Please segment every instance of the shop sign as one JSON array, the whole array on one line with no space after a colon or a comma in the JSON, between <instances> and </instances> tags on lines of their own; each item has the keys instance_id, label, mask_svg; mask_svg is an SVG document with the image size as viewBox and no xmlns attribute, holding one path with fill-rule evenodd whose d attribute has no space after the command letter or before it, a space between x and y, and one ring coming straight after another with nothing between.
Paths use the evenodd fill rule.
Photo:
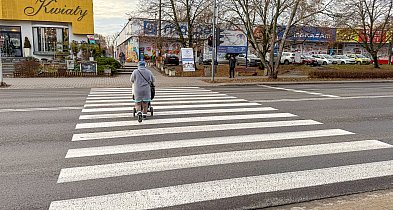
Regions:
<instances>
[{"instance_id":1,"label":"shop sign","mask_svg":"<svg viewBox=\"0 0 393 210\"><path fill-rule=\"evenodd\" d=\"M309 41L322 42L326 42L335 41L336 39L336 29L332 28L318 27L291 27L287 35L286 40L299 41ZM280 27L278 30L278 36L280 40L282 38L285 31L285 27Z\"/></svg>"},{"instance_id":2,"label":"shop sign","mask_svg":"<svg viewBox=\"0 0 393 210\"><path fill-rule=\"evenodd\" d=\"M194 57L193 50L192 48L181 48L181 52L182 62L183 71L195 71Z\"/></svg>"},{"instance_id":3,"label":"shop sign","mask_svg":"<svg viewBox=\"0 0 393 210\"><path fill-rule=\"evenodd\" d=\"M220 53L226 53L237 54L246 53L247 49L247 38L243 32L241 31L234 31L226 30L220 34L225 36L222 39L224 42L220 44L221 45L217 47L217 51Z\"/></svg>"},{"instance_id":4,"label":"shop sign","mask_svg":"<svg viewBox=\"0 0 393 210\"><path fill-rule=\"evenodd\" d=\"M93 7L93 0L82 0L84 1L76 0L8 0L6 1L0 1L0 19L11 20L30 20L41 21L64 22L68 22L72 23L73 32L76 34L94 34Z\"/></svg>"}]
</instances>

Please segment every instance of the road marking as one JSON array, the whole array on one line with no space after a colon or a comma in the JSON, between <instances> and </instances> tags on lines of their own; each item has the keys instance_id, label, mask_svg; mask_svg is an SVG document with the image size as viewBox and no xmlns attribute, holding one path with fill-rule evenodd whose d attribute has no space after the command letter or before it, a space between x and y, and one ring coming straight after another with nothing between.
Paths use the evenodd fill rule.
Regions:
<instances>
[{"instance_id":1,"label":"road marking","mask_svg":"<svg viewBox=\"0 0 393 210\"><path fill-rule=\"evenodd\" d=\"M249 162L289 158L304 157L318 155L324 155L360 151L380 149L388 148L392 148L393 146L376 140L366 140L362 141L357 141L336 143L332 143L312 145L262 149L238 151L204 154L155 159L99 165L68 168L62 168L57 183L71 182L78 181L114 177L132 175L172 170L190 168L218 165Z\"/></svg>"},{"instance_id":2,"label":"road marking","mask_svg":"<svg viewBox=\"0 0 393 210\"><path fill-rule=\"evenodd\" d=\"M91 91L120 91L118 90L123 91L129 91L133 89L131 88L91 88ZM199 87L170 87L166 88L161 88L159 89L167 90L171 90L188 89L202 89Z\"/></svg>"},{"instance_id":3,"label":"road marking","mask_svg":"<svg viewBox=\"0 0 393 210\"><path fill-rule=\"evenodd\" d=\"M309 101L315 101L334 100L342 100L361 99L367 99L386 98L393 98L393 95L385 95L383 96L358 96L348 97L330 98L310 98L292 99L279 99L265 100L261 100L251 101L254 102L264 103L279 102L290 102Z\"/></svg>"},{"instance_id":4,"label":"road marking","mask_svg":"<svg viewBox=\"0 0 393 210\"><path fill-rule=\"evenodd\" d=\"M206 100L225 99L234 99L238 97L230 96L218 96L216 97L202 97L184 98L164 98L154 99L154 102L165 101L180 101L197 100ZM108 103L125 102L129 102L134 100L130 99L117 99L113 100L87 100L86 102L87 104L96 103Z\"/></svg>"},{"instance_id":5,"label":"road marking","mask_svg":"<svg viewBox=\"0 0 393 210\"><path fill-rule=\"evenodd\" d=\"M298 116L293 114L287 113L270 113L268 114L252 114L244 115L246 114L236 115L230 115L222 116L212 115L201 117L174 118L164 119L151 119L144 121L144 125L164 124L177 123L200 122L210 122L217 121L236 120L256 119L277 118L285 118L294 117ZM137 120L130 121L118 121L108 122L86 123L81 123L77 124L75 129L80 129L99 128L108 127L131 126L136 126L140 124Z\"/></svg>"},{"instance_id":6,"label":"road marking","mask_svg":"<svg viewBox=\"0 0 393 210\"><path fill-rule=\"evenodd\" d=\"M171 105L176 104L196 104L203 103L207 104L214 103L226 102L224 103L235 102L245 102L248 100L242 99L228 99L224 100L221 99L217 100L207 100L187 101L180 101L182 100L176 101L154 101L154 105L163 105L167 104ZM117 106L132 106L135 104L131 101L127 102L129 103L109 103L89 104L85 104L84 107L98 107Z\"/></svg>"},{"instance_id":7,"label":"road marking","mask_svg":"<svg viewBox=\"0 0 393 210\"><path fill-rule=\"evenodd\" d=\"M61 210L66 209L70 210L79 209L93 209L97 210L114 209L144 209L161 208L198 202L214 200L255 194L288 190L302 188L345 182L374 178L393 175L393 161L381 161L368 163L325 168L300 171L272 174L219 180L188 184L151 189L129 192L65 200L55 201L51 202L49 210Z\"/></svg>"},{"instance_id":8,"label":"road marking","mask_svg":"<svg viewBox=\"0 0 393 210\"><path fill-rule=\"evenodd\" d=\"M291 89L276 87L264 85L259 85L259 86L267 88L281 90L294 92L299 93L303 93L307 94L323 96L324 97L334 98L338 98L341 96L329 95L321 93L307 91Z\"/></svg>"},{"instance_id":9,"label":"road marking","mask_svg":"<svg viewBox=\"0 0 393 210\"><path fill-rule=\"evenodd\" d=\"M220 94L217 92L186 92L182 93L164 92L157 92L157 98L158 96L163 97L161 96L175 97L178 95L190 95L188 96L197 95L202 95L200 94L208 95L212 96L210 95ZM120 97L120 96L127 97L132 96L132 93L128 93L122 94L124 93L115 93L113 94L89 94L88 97L113 97L111 96L117 97L115 96Z\"/></svg>"},{"instance_id":10,"label":"road marking","mask_svg":"<svg viewBox=\"0 0 393 210\"><path fill-rule=\"evenodd\" d=\"M173 93L177 94L182 93L182 94L195 93L201 93L199 94L209 93L213 91L205 89L191 90L167 90L159 89L155 91L157 92L155 93ZM128 94L132 92L132 90L128 90L130 91L105 91L107 92L101 91L92 91L88 94L91 95L105 95L122 94Z\"/></svg>"},{"instance_id":11,"label":"road marking","mask_svg":"<svg viewBox=\"0 0 393 210\"><path fill-rule=\"evenodd\" d=\"M69 110L79 110L84 108L82 107L40 107L38 108L27 108L9 109L0 109L0 113L9 112L23 112L40 111L52 111Z\"/></svg>"},{"instance_id":12,"label":"road marking","mask_svg":"<svg viewBox=\"0 0 393 210\"><path fill-rule=\"evenodd\" d=\"M312 138L336 136L351 135L354 133L340 129L328 129L326 130L298 131L294 132L271 133L251 135L235 136L231 136L208 138L189 139L185 140L167 141L133 144L119 145L72 149L68 150L65 158L70 158L94 156L118 154L139 152L161 150L181 148L220 145L244 143L256 142L275 141Z\"/></svg>"},{"instance_id":13,"label":"road marking","mask_svg":"<svg viewBox=\"0 0 393 210\"><path fill-rule=\"evenodd\" d=\"M276 111L277 109L270 107L246 107L248 108L244 108L222 109L211 109L195 110L173 111L162 111L155 113L154 112L154 116L158 116L177 115L185 115L200 114L229 113L237 112L240 113L245 113L261 111ZM131 113L118 113L116 114L104 114L86 115L82 115L78 118L82 120L97 119L120 118L130 117L133 118L133 114Z\"/></svg>"},{"instance_id":14,"label":"road marking","mask_svg":"<svg viewBox=\"0 0 393 210\"><path fill-rule=\"evenodd\" d=\"M194 132L199 132L233 130L259 128L283 127L294 126L319 125L323 123L312 120L293 120L291 121L282 121L262 122L246 123L228 124L206 125L188 126L178 127L156 128L147 129L131 130L114 131L104 132L88 133L74 134L72 140L73 141L81 141L88 140L105 139L140 136L145 136L165 134L187 133ZM142 122L141 126L144 124Z\"/></svg>"},{"instance_id":15,"label":"road marking","mask_svg":"<svg viewBox=\"0 0 393 210\"><path fill-rule=\"evenodd\" d=\"M199 95L159 95L155 96L155 99L166 98L172 98L185 97L183 98L192 97L207 97L224 96L229 96L226 94L201 94ZM104 97L88 97L85 99L90 100L94 100L111 99L132 99L132 96L108 96Z\"/></svg>"},{"instance_id":16,"label":"road marking","mask_svg":"<svg viewBox=\"0 0 393 210\"><path fill-rule=\"evenodd\" d=\"M212 104L208 104L188 105L183 105L163 106L155 106L153 101L153 104L154 110L171 109L193 108L202 108L221 107L227 107L246 106L256 106L261 104L255 103L248 103L250 102L244 103L230 103ZM119 111L131 111L133 110L133 106L129 106L127 107L123 107L103 108L95 108L83 109L82 112L100 112Z\"/></svg>"}]
</instances>

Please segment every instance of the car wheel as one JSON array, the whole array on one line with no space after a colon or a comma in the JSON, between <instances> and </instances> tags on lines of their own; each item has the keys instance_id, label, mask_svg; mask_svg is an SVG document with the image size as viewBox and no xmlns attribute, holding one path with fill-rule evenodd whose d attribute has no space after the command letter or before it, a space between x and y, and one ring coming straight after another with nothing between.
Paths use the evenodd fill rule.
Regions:
<instances>
[{"instance_id":1,"label":"car wheel","mask_svg":"<svg viewBox=\"0 0 393 210\"><path fill-rule=\"evenodd\" d=\"M322 65L327 65L327 62L325 60Z\"/></svg>"},{"instance_id":2,"label":"car wheel","mask_svg":"<svg viewBox=\"0 0 393 210\"><path fill-rule=\"evenodd\" d=\"M284 63L285 65L289 65L289 61L287 60L285 60Z\"/></svg>"},{"instance_id":3,"label":"car wheel","mask_svg":"<svg viewBox=\"0 0 393 210\"><path fill-rule=\"evenodd\" d=\"M361 65L361 62L359 61L357 61L356 64Z\"/></svg>"},{"instance_id":4,"label":"car wheel","mask_svg":"<svg viewBox=\"0 0 393 210\"><path fill-rule=\"evenodd\" d=\"M342 60L341 65L344 65L346 63L343 61Z\"/></svg>"}]
</instances>

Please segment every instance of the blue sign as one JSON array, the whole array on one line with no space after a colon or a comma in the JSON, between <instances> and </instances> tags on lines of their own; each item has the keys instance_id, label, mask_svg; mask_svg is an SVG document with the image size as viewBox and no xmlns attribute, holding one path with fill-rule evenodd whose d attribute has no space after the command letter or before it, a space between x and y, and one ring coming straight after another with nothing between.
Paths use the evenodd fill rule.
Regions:
<instances>
[{"instance_id":1,"label":"blue sign","mask_svg":"<svg viewBox=\"0 0 393 210\"><path fill-rule=\"evenodd\" d=\"M247 52L247 46L219 46L217 47L217 51L218 53L222 53L239 54L243 54Z\"/></svg>"},{"instance_id":2,"label":"blue sign","mask_svg":"<svg viewBox=\"0 0 393 210\"><path fill-rule=\"evenodd\" d=\"M306 26L308 27L291 27L287 35L286 40L299 41L307 41L324 42L335 41L336 39L336 29L323 27L310 27ZM279 27L278 32L278 37L280 40L283 36L285 29L285 27Z\"/></svg>"},{"instance_id":3,"label":"blue sign","mask_svg":"<svg viewBox=\"0 0 393 210\"><path fill-rule=\"evenodd\" d=\"M157 25L156 21L144 21L144 34L147 35L157 35Z\"/></svg>"}]
</instances>

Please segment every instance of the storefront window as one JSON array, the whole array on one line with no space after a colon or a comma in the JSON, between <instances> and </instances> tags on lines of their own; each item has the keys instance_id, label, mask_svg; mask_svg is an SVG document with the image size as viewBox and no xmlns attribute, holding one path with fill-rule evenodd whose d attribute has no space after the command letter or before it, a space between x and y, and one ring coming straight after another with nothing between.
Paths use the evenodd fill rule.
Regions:
<instances>
[{"instance_id":1,"label":"storefront window","mask_svg":"<svg viewBox=\"0 0 393 210\"><path fill-rule=\"evenodd\" d=\"M21 33L21 30L19 26L0 26L0 42L1 56L4 57L22 57Z\"/></svg>"},{"instance_id":2,"label":"storefront window","mask_svg":"<svg viewBox=\"0 0 393 210\"><path fill-rule=\"evenodd\" d=\"M53 54L56 52L68 52L69 40L69 29L67 28L42 27L41 27L33 27L34 45L34 53L37 54Z\"/></svg>"}]
</instances>

